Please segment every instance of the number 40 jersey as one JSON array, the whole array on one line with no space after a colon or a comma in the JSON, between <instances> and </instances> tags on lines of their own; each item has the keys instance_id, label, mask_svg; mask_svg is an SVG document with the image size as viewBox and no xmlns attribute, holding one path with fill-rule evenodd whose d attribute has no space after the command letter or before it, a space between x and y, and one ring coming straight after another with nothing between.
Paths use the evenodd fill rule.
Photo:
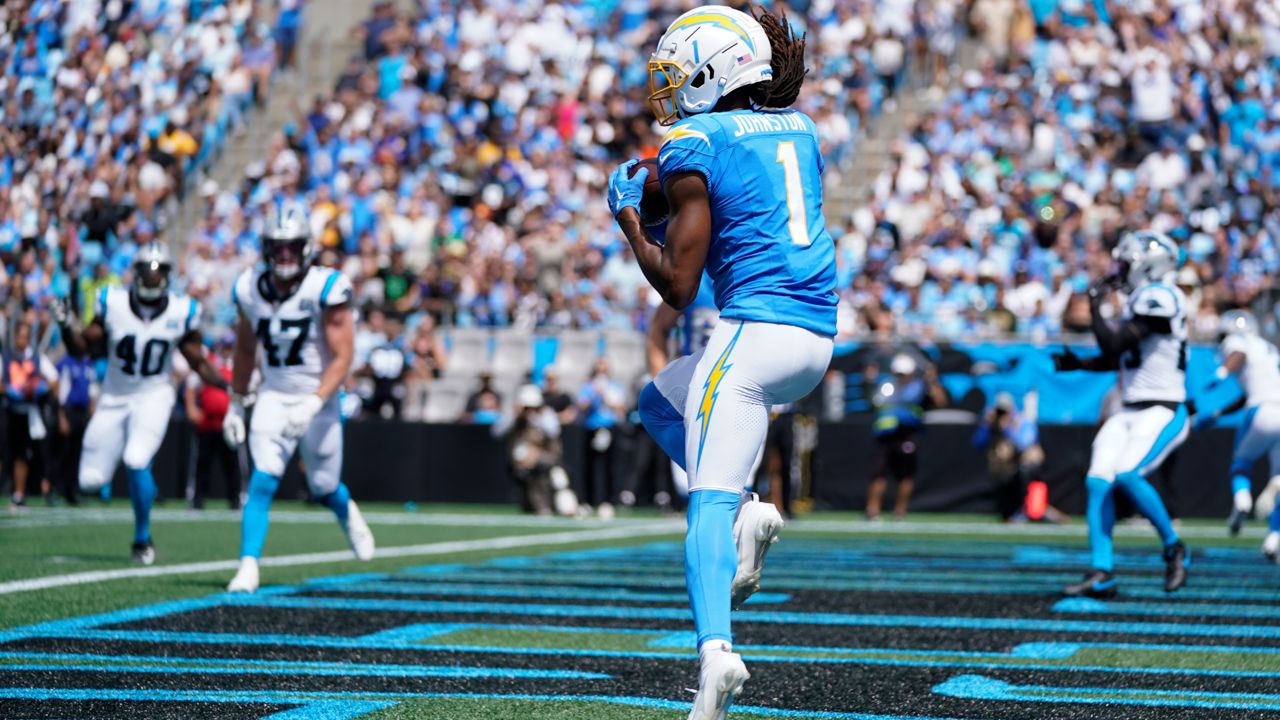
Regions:
<instances>
[{"instance_id":1,"label":"number 40 jersey","mask_svg":"<svg viewBox=\"0 0 1280 720\"><path fill-rule=\"evenodd\" d=\"M278 297L265 268L250 269L239 276L232 289L233 302L253 328L261 349L262 390L295 395L314 393L319 386L323 370L329 364L331 354L323 339L322 316L324 310L350 302L353 292L351 282L336 270L313 266L307 269L295 292L287 297Z\"/></svg>"},{"instance_id":2,"label":"number 40 jersey","mask_svg":"<svg viewBox=\"0 0 1280 720\"><path fill-rule=\"evenodd\" d=\"M161 387L172 388L171 365L173 352L186 334L199 328L200 308L196 301L184 295L169 294L162 309L148 321L141 318L136 309L129 289L122 286L109 286L101 290L95 305L96 317L103 323L108 343L108 368L103 384L104 395L119 396L149 391Z\"/></svg>"}]
</instances>

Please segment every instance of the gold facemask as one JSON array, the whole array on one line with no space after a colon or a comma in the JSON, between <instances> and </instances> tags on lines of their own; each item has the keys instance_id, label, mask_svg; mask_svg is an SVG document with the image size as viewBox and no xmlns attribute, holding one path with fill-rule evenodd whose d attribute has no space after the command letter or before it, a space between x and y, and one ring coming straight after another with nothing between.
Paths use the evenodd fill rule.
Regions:
<instances>
[{"instance_id":1,"label":"gold facemask","mask_svg":"<svg viewBox=\"0 0 1280 720\"><path fill-rule=\"evenodd\" d=\"M648 102L659 124L665 126L672 124L679 118L675 100L675 92L688 80L688 76L676 63L652 59L648 62L649 78L649 91Z\"/></svg>"}]
</instances>

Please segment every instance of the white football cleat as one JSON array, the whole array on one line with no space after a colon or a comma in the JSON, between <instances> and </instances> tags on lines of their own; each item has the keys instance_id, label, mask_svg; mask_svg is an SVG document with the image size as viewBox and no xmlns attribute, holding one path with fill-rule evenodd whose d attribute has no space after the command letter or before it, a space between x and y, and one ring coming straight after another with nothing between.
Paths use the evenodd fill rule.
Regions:
<instances>
[{"instance_id":1,"label":"white football cleat","mask_svg":"<svg viewBox=\"0 0 1280 720\"><path fill-rule=\"evenodd\" d=\"M256 558L246 556L241 558L239 570L227 586L227 592L254 593L259 587L259 567Z\"/></svg>"},{"instance_id":2,"label":"white football cleat","mask_svg":"<svg viewBox=\"0 0 1280 720\"><path fill-rule=\"evenodd\" d=\"M348 509L348 516L346 522L342 523L343 529L347 536L350 545L357 558L362 561L370 561L375 555L375 542L372 532L363 518L354 500L349 500Z\"/></svg>"},{"instance_id":3,"label":"white football cleat","mask_svg":"<svg viewBox=\"0 0 1280 720\"><path fill-rule=\"evenodd\" d=\"M1272 532L1267 534L1262 545L1262 552L1271 562L1280 563L1280 532Z\"/></svg>"},{"instance_id":4,"label":"white football cleat","mask_svg":"<svg viewBox=\"0 0 1280 720\"><path fill-rule=\"evenodd\" d=\"M1233 508L1228 520L1229 534L1234 536L1238 535L1253 509L1253 499L1250 489L1241 489L1233 495Z\"/></svg>"},{"instance_id":5,"label":"white football cleat","mask_svg":"<svg viewBox=\"0 0 1280 720\"><path fill-rule=\"evenodd\" d=\"M739 654L723 649L708 652L700 670L700 686L695 696L692 709L687 720L725 720L730 706L750 676Z\"/></svg>"},{"instance_id":6,"label":"white football cleat","mask_svg":"<svg viewBox=\"0 0 1280 720\"><path fill-rule=\"evenodd\" d=\"M769 547L778 541L778 536L785 524L778 510L773 504L761 502L753 492L742 504L733 527L733 534L738 553L738 565L731 587L731 607L736 610L753 594L759 590L764 559Z\"/></svg>"}]
</instances>

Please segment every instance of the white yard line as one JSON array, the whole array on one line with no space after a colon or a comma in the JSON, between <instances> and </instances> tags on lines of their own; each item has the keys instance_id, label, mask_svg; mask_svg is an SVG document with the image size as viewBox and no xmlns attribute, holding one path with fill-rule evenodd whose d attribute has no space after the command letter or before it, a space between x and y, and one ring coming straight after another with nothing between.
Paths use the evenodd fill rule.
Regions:
<instances>
[{"instance_id":1,"label":"white yard line","mask_svg":"<svg viewBox=\"0 0 1280 720\"><path fill-rule=\"evenodd\" d=\"M367 511L362 514L372 525L388 525L473 527L585 528L614 526L623 520L608 521L591 518L584 519L491 513L460 513L389 511ZM0 515L0 529L78 525L91 523L106 524L133 524L133 513L127 508L57 508L53 509L35 509L8 516ZM156 508L150 517L156 522L240 522L240 512L223 509L193 510ZM333 515L327 511L285 510L271 512L271 522L286 524L333 524Z\"/></svg>"},{"instance_id":2,"label":"white yard line","mask_svg":"<svg viewBox=\"0 0 1280 720\"><path fill-rule=\"evenodd\" d=\"M682 524L677 521L652 521L644 523L628 523L600 529L523 535L378 548L376 559L443 555L462 552L561 545L592 541L623 539L673 534L682 531ZM151 577L236 570L239 560L214 561L74 573L0 583L0 595L74 585L81 585L130 578ZM343 551L298 554L263 558L260 565L272 567L321 564L353 560L352 552Z\"/></svg>"}]
</instances>

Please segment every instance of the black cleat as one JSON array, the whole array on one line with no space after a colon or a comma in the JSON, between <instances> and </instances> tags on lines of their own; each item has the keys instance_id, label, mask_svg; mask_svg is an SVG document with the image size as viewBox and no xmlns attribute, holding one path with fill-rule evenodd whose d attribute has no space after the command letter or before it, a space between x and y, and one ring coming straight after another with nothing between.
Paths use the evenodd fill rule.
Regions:
<instances>
[{"instance_id":1,"label":"black cleat","mask_svg":"<svg viewBox=\"0 0 1280 720\"><path fill-rule=\"evenodd\" d=\"M1164 591L1169 592L1174 592L1182 587L1186 582L1188 576L1189 554L1185 544L1179 541L1165 548L1163 554L1166 566Z\"/></svg>"},{"instance_id":2,"label":"black cleat","mask_svg":"<svg viewBox=\"0 0 1280 720\"><path fill-rule=\"evenodd\" d=\"M1244 524L1249 514L1238 509L1234 508L1231 513L1228 520L1228 527L1230 536L1235 537L1239 535Z\"/></svg>"},{"instance_id":3,"label":"black cleat","mask_svg":"<svg viewBox=\"0 0 1280 720\"><path fill-rule=\"evenodd\" d=\"M1112 571L1094 570L1086 574L1082 581L1068 586L1063 590L1063 594L1069 597L1085 597L1099 599L1108 599L1116 597L1118 583Z\"/></svg>"},{"instance_id":4,"label":"black cleat","mask_svg":"<svg viewBox=\"0 0 1280 720\"><path fill-rule=\"evenodd\" d=\"M140 542L134 542L131 548L131 559L140 564L149 566L155 562L156 555L153 544L149 542L144 543Z\"/></svg>"}]
</instances>

